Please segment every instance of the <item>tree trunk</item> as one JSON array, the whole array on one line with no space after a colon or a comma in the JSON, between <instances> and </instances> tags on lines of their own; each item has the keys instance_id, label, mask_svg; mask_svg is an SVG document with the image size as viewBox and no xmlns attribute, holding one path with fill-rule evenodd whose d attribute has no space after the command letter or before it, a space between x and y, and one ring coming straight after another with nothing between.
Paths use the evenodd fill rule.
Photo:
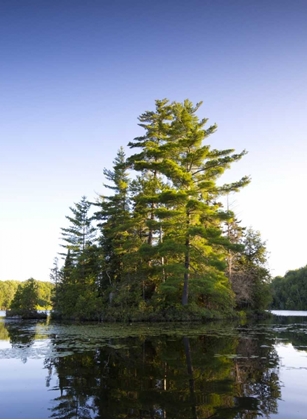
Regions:
<instances>
[{"instance_id":1,"label":"tree trunk","mask_svg":"<svg viewBox=\"0 0 307 420\"><path fill-rule=\"evenodd\" d=\"M189 278L190 258L190 239L188 229L189 229L190 219L190 215L188 211L187 213L187 219L186 223L187 227L187 232L185 244L185 261L184 265L185 269L184 278L183 292L182 297L182 305L187 305L188 303L188 294Z\"/></svg>"},{"instance_id":2,"label":"tree trunk","mask_svg":"<svg viewBox=\"0 0 307 420\"><path fill-rule=\"evenodd\" d=\"M195 398L195 386L193 374L193 368L192 364L191 351L190 347L189 338L185 336L184 338L183 336L184 347L186 359L187 370L189 378L189 385L190 397L192 413L192 418L197 418L197 414Z\"/></svg>"}]
</instances>

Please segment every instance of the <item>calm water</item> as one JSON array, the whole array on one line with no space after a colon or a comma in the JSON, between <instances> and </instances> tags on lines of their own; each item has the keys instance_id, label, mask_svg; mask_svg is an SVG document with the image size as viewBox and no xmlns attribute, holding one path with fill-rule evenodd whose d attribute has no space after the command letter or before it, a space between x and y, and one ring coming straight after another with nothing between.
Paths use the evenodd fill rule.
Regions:
<instances>
[{"instance_id":1,"label":"calm water","mask_svg":"<svg viewBox=\"0 0 307 420\"><path fill-rule=\"evenodd\" d=\"M305 418L307 411L307 312L298 314L279 311L272 319L247 325L215 322L200 326L164 324L111 325L97 324L78 325L43 322L31 322L0 319L0 418L210 418Z\"/></svg>"}]
</instances>

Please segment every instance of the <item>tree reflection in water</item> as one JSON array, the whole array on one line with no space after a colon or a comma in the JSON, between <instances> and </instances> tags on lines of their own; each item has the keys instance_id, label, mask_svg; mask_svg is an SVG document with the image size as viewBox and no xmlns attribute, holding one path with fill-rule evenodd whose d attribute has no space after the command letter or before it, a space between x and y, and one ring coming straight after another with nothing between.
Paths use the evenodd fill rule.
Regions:
<instances>
[{"instance_id":1,"label":"tree reflection in water","mask_svg":"<svg viewBox=\"0 0 307 420\"><path fill-rule=\"evenodd\" d=\"M253 335L244 329L237 335L206 335L180 338L163 336L133 338L110 340L106 346L98 346L95 351L86 351L45 360L45 365L51 374L57 374L59 384L54 388L60 391L51 410L51 418L117 418L121 417L136 418L246 418L265 417L277 412L277 400L280 396L280 386L278 376L278 357L273 345L272 337L263 334ZM53 346L62 348L63 344L59 338L53 337Z\"/></svg>"},{"instance_id":2,"label":"tree reflection in water","mask_svg":"<svg viewBox=\"0 0 307 420\"><path fill-rule=\"evenodd\" d=\"M35 324L31 325L33 328L29 327L29 323L24 323L21 321L11 321L5 323L5 327L8 333L10 342L13 348L18 348L22 349L31 347L33 345L35 338Z\"/></svg>"},{"instance_id":3,"label":"tree reflection in water","mask_svg":"<svg viewBox=\"0 0 307 420\"><path fill-rule=\"evenodd\" d=\"M24 364L26 363L29 357L31 358L35 357L36 358L40 357L38 350L32 347L37 340L46 340L48 337L45 331L45 327L49 324L49 320L39 321L19 320L15 320L11 319L9 320L5 320L5 322L0 322L0 339L8 339L14 352L13 353L15 358L20 358Z\"/></svg>"},{"instance_id":4,"label":"tree reflection in water","mask_svg":"<svg viewBox=\"0 0 307 420\"><path fill-rule=\"evenodd\" d=\"M18 352L19 356L23 363L26 363L28 358L30 348L34 343L36 335L35 326L35 321L29 325L29 322L24 322L19 320L13 321L15 320L5 321L5 325L12 348Z\"/></svg>"},{"instance_id":5,"label":"tree reflection in water","mask_svg":"<svg viewBox=\"0 0 307 420\"><path fill-rule=\"evenodd\" d=\"M4 322L1 322L0 320L0 340L5 340L3 341L9 340L9 335L6 327L5 326Z\"/></svg>"}]
</instances>

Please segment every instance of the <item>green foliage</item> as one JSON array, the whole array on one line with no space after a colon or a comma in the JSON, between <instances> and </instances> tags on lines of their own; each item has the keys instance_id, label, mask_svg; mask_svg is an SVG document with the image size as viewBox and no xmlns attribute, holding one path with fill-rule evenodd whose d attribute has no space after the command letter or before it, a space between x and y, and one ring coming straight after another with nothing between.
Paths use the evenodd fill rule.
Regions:
<instances>
[{"instance_id":1,"label":"green foliage","mask_svg":"<svg viewBox=\"0 0 307 420\"><path fill-rule=\"evenodd\" d=\"M250 182L248 176L230 184L219 183L223 173L244 156L246 152L237 153L232 149L216 150L207 143L209 136L216 131L217 125L207 126L208 119L196 116L202 103L194 105L187 99L182 103L156 100L154 111L147 111L140 115L139 124L144 130L144 135L136 138L127 145L137 151L126 159L124 149L120 148L113 162L113 168L102 170L107 182L104 187L112 193L101 195L95 205L99 209L89 218L90 203L84 198L71 209L74 217L66 216L71 224L69 228L61 228L66 249L64 266L59 270L56 263L51 274L56 284L54 303L55 310L64 317L84 319L156 319L193 319L193 312L198 320L208 317L213 313L232 316L235 305L239 308L263 309L267 303L267 281L269 274L265 267L265 249L257 235L250 231L242 240L226 234L223 227L233 219L233 213L224 209L219 200L221 196L238 191ZM243 279L248 286L247 296L238 296L235 285ZM230 255L233 260L233 271L229 270ZM98 231L96 241L95 234L94 221Z\"/></svg>"},{"instance_id":2,"label":"green foliage","mask_svg":"<svg viewBox=\"0 0 307 420\"><path fill-rule=\"evenodd\" d=\"M73 324L66 328L66 335L59 331L51 337L53 353L47 362L53 375L58 374L61 398L55 398L51 412L51 418L90 418L94 411L97 418L253 418L261 417L268 418L277 411L277 403L281 396L279 379L277 373L279 361L271 334L259 334L259 330L250 326L237 331L236 324L211 322L194 325L170 323L127 325L119 324L84 327L80 336L80 325L75 332ZM174 310L173 321L177 317ZM188 308L180 306L182 311Z\"/></svg>"},{"instance_id":3,"label":"green foliage","mask_svg":"<svg viewBox=\"0 0 307 420\"><path fill-rule=\"evenodd\" d=\"M9 309L12 301L17 290L18 286L21 282L14 280L8 280L4 281L0 281L0 309L3 310Z\"/></svg>"},{"instance_id":4,"label":"green foliage","mask_svg":"<svg viewBox=\"0 0 307 420\"><path fill-rule=\"evenodd\" d=\"M96 229L93 225L93 217L89 215L91 204L84 196L79 203L75 203L75 207L69 207L74 216L66 216L71 224L69 228L62 228L62 235L63 239L66 244L62 246L66 249L67 253L62 253L65 257L64 266L59 270L56 258L50 276L55 282L55 287L52 299L54 311L67 318L77 318L88 319L88 314L92 313L91 319L99 318L99 314L93 311L93 306L92 299L86 300L90 296L99 296L99 274L100 270L99 251L97 245L94 243L96 238Z\"/></svg>"},{"instance_id":5,"label":"green foliage","mask_svg":"<svg viewBox=\"0 0 307 420\"><path fill-rule=\"evenodd\" d=\"M171 290L174 277L178 279L178 272L181 271L183 286L179 285L182 295L182 304L187 305L191 300L189 293L190 284L202 281L204 291L208 276L216 276L216 282L224 270L222 245L227 245L227 241L223 240L220 225L221 221L219 208L216 204L216 199L221 190L216 184L217 179L231 164L244 156L245 150L240 154L234 154L232 150L216 151L201 143L217 129L215 125L205 129L206 119L200 121L196 115L201 103L195 106L189 101L169 104L167 100L156 101L156 111L143 113L140 117L141 125L146 131L145 135L136 139L128 146L142 148L142 152L131 156L128 161L133 169L142 173L142 180L138 179L140 187L132 197L134 208L138 210L143 228L142 234L149 247L140 246L141 254L147 262L149 277L153 265L163 266L158 277L152 279L156 291L162 283L171 282L170 287L162 286L162 290ZM237 189L247 184L249 180L244 178L232 188ZM196 300L202 296L193 295ZM227 296L231 300L231 293Z\"/></svg>"},{"instance_id":6,"label":"green foliage","mask_svg":"<svg viewBox=\"0 0 307 420\"><path fill-rule=\"evenodd\" d=\"M38 303L39 296L38 291L38 286L34 279L31 278L18 286L16 293L12 301L11 305L11 309L16 310L28 310L30 311L35 310Z\"/></svg>"},{"instance_id":7,"label":"green foliage","mask_svg":"<svg viewBox=\"0 0 307 420\"><path fill-rule=\"evenodd\" d=\"M54 284L47 282L43 281L35 280L36 284L37 284L38 298L36 306L36 309L43 310L50 310L52 307L52 296L54 288Z\"/></svg>"},{"instance_id":8,"label":"green foliage","mask_svg":"<svg viewBox=\"0 0 307 420\"><path fill-rule=\"evenodd\" d=\"M65 216L71 224L68 228L62 228L62 237L65 244L61 245L67 250L71 250L71 258L74 260L78 258L88 245L89 247L95 238L96 234L96 229L92 225L92 219L89 214L91 203L87 201L86 197L84 195L79 202L74 204L74 207L69 207L74 216Z\"/></svg>"},{"instance_id":9,"label":"green foliage","mask_svg":"<svg viewBox=\"0 0 307 420\"><path fill-rule=\"evenodd\" d=\"M270 286L273 298L271 306L272 309L299 310L307 310L307 266L301 268L296 270L292 270L287 272L284 277L278 276L273 279Z\"/></svg>"},{"instance_id":10,"label":"green foliage","mask_svg":"<svg viewBox=\"0 0 307 420\"><path fill-rule=\"evenodd\" d=\"M47 309L51 309L51 296L54 288L53 283L42 281L32 279L32 278L24 282L12 280L0 281L0 299L1 309L6 310L16 308L14 309L26 308L46 310Z\"/></svg>"},{"instance_id":11,"label":"green foliage","mask_svg":"<svg viewBox=\"0 0 307 420\"><path fill-rule=\"evenodd\" d=\"M63 268L60 280L57 284L54 290L53 303L53 310L65 318L88 320L93 319L100 319L101 307L101 299L99 295L99 286L96 275L98 262L97 253L97 248L90 247L80 256L77 265L68 269L67 263Z\"/></svg>"},{"instance_id":12,"label":"green foliage","mask_svg":"<svg viewBox=\"0 0 307 420\"><path fill-rule=\"evenodd\" d=\"M236 306L238 310L242 309L256 311L260 312L267 309L272 299L270 291L270 281L271 279L269 271L266 266L267 262L267 255L266 244L262 241L260 233L251 229L242 229L238 224L236 220L231 221L233 222L228 222L227 230L227 234L230 240L243 247L237 251L233 248L229 251L228 260L228 276L232 285L232 289L235 291Z\"/></svg>"},{"instance_id":13,"label":"green foliage","mask_svg":"<svg viewBox=\"0 0 307 420\"><path fill-rule=\"evenodd\" d=\"M114 161L113 172L105 168L103 172L106 178L111 184L104 184L105 187L113 191L113 195L109 196L100 196L100 200L97 204L100 210L96 212L95 216L99 223L101 234L99 241L102 256L101 261L101 270L100 287L115 289L117 284L121 282L123 269L123 256L126 251L125 247L130 237L130 221L128 193L129 179L126 170L126 163L124 149L120 148Z\"/></svg>"}]
</instances>

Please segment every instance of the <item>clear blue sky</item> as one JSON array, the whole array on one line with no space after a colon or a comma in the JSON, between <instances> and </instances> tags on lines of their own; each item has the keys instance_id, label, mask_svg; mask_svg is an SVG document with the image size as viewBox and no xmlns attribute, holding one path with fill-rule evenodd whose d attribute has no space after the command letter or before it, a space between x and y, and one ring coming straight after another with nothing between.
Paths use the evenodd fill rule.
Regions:
<instances>
[{"instance_id":1,"label":"clear blue sky","mask_svg":"<svg viewBox=\"0 0 307 420\"><path fill-rule=\"evenodd\" d=\"M50 268L59 248L60 227L67 226L65 217L71 205L85 195L91 200L103 191L103 167L111 167L118 148L142 133L136 117L145 111L154 109L154 99L205 101L198 114L218 124L218 131L209 140L214 148L248 149L249 154L225 176L225 181L235 180L244 175L250 175L253 181L246 189L232 198L242 224L260 231L270 253L270 267L273 275L282 275L288 270L307 265L306 244L307 230L304 214L306 210L307 100L307 0L301 0L91 0L0 0L0 121L0 180L0 279L25 279L32 277L48 281Z\"/></svg>"}]
</instances>

